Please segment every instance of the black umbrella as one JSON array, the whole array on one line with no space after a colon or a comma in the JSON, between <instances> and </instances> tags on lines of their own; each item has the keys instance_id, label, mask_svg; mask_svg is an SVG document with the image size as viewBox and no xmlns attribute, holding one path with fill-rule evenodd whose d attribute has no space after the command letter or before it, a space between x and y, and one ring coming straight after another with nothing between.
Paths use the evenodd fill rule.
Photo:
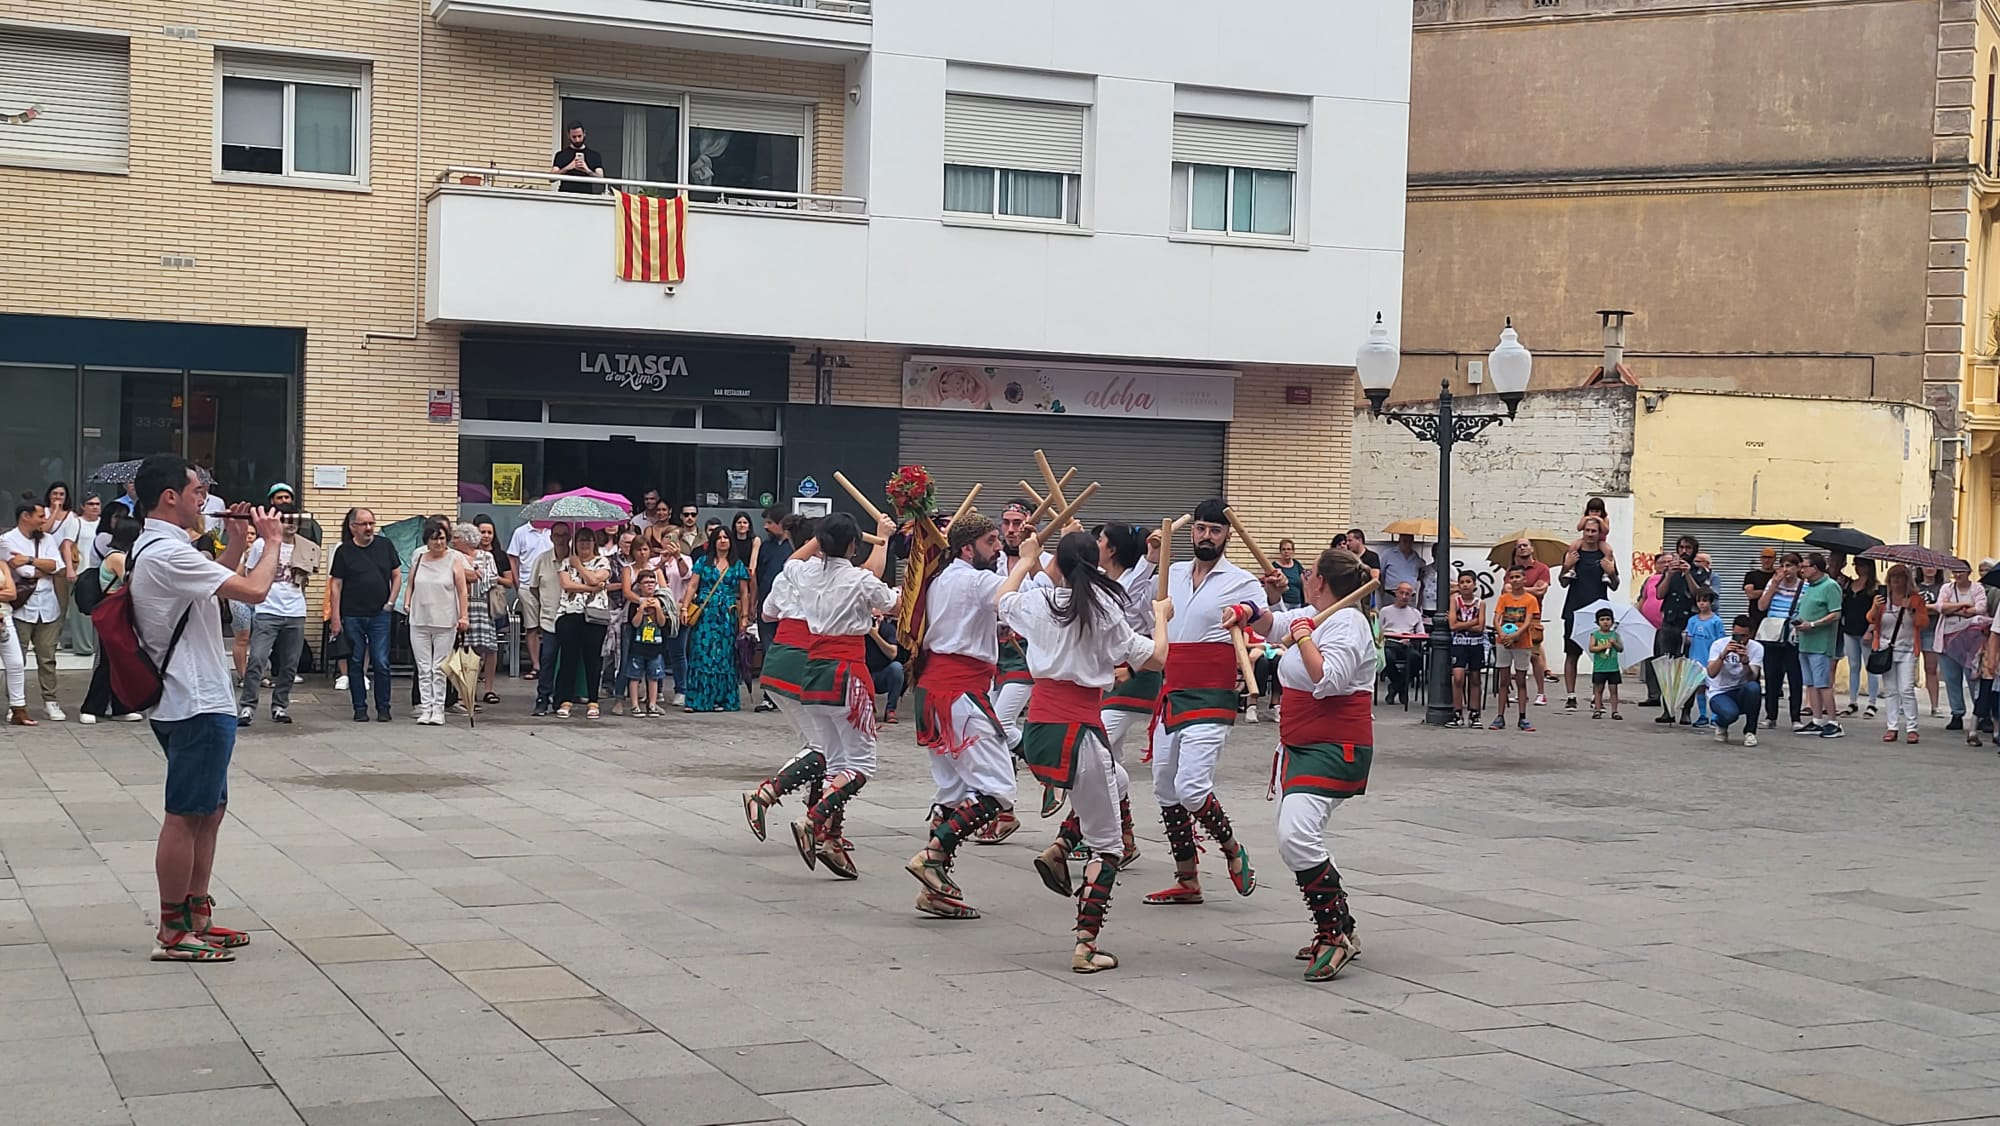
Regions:
<instances>
[{"instance_id":1,"label":"black umbrella","mask_svg":"<svg viewBox=\"0 0 2000 1126\"><path fill-rule=\"evenodd\" d=\"M1850 556L1857 556L1868 549L1882 545L1885 541L1853 528L1835 527L1814 530L1804 541L1808 545L1830 551L1837 551Z\"/></svg>"},{"instance_id":2,"label":"black umbrella","mask_svg":"<svg viewBox=\"0 0 2000 1126\"><path fill-rule=\"evenodd\" d=\"M144 459L133 459L104 464L93 471L86 480L90 482L122 485L135 481ZM214 485L214 479L211 473L204 467L196 466L199 479L206 485Z\"/></svg>"}]
</instances>

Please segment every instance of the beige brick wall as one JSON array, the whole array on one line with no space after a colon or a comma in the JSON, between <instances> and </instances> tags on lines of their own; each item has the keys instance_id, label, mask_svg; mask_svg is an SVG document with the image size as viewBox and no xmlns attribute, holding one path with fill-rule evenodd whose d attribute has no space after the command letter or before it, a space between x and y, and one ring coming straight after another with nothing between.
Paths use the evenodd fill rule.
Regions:
<instances>
[{"instance_id":1,"label":"beige brick wall","mask_svg":"<svg viewBox=\"0 0 2000 1126\"><path fill-rule=\"evenodd\" d=\"M0 18L126 33L131 37L131 145L127 175L0 169L10 220L0 228L0 307L11 312L296 327L306 331L303 452L307 502L321 513L365 502L387 520L452 504L457 431L424 421L427 391L457 383L456 330L423 326L412 273L421 250L419 202L441 168L454 162L540 168L555 145L558 75L780 94L814 99L813 187L839 192L846 81L841 66L441 29L424 18L422 137L417 136L417 22L427 5L138 2L10 0ZM352 53L372 59L369 190L362 192L223 184L212 181L216 44ZM310 488L312 465L347 465L349 488L338 492ZM193 255L194 269L163 268L161 254ZM167 27L193 27L198 39L169 38Z\"/></svg>"},{"instance_id":2,"label":"beige brick wall","mask_svg":"<svg viewBox=\"0 0 2000 1126\"><path fill-rule=\"evenodd\" d=\"M1242 369L1236 391L1234 418L1228 430L1226 497L1267 552L1275 552L1279 537L1293 537L1300 554L1310 557L1352 521L1353 411L1358 389L1352 370L1318 367L1249 366ZM1295 385L1311 388L1311 405L1286 405L1284 388ZM1247 555L1232 556L1247 563Z\"/></svg>"},{"instance_id":3,"label":"beige brick wall","mask_svg":"<svg viewBox=\"0 0 2000 1126\"><path fill-rule=\"evenodd\" d=\"M816 387L816 374L812 361L814 350L823 350L826 355L846 359L848 367L833 369L831 405L842 406L866 405L900 407L902 366L911 354L910 348L856 343L795 341L791 369L790 398L796 402L814 402Z\"/></svg>"}]
</instances>

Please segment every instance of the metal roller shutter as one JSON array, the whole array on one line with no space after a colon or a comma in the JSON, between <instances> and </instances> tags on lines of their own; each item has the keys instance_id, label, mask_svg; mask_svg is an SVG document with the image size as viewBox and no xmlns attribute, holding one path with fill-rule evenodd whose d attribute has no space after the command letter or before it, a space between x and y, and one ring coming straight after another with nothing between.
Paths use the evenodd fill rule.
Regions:
<instances>
[{"instance_id":1,"label":"metal roller shutter","mask_svg":"<svg viewBox=\"0 0 2000 1126\"><path fill-rule=\"evenodd\" d=\"M1185 116L1176 116L1174 122L1173 160L1182 163L1292 171L1297 170L1300 133L1299 126Z\"/></svg>"},{"instance_id":2,"label":"metal roller shutter","mask_svg":"<svg viewBox=\"0 0 2000 1126\"><path fill-rule=\"evenodd\" d=\"M129 45L125 39L51 33L6 26L0 29L0 112L25 115L19 123L0 127L0 162L26 166L121 171L127 168L129 145Z\"/></svg>"},{"instance_id":3,"label":"metal roller shutter","mask_svg":"<svg viewBox=\"0 0 2000 1126\"><path fill-rule=\"evenodd\" d=\"M1031 452L1040 447L1058 473L1073 464L1079 471L1066 493L1073 497L1087 482L1096 481L1100 487L1079 517L1086 525L1115 520L1149 524L1187 512L1200 500L1221 494L1225 443L1224 423L1011 416L989 412L904 411L900 421L901 462L923 464L937 482L941 506L954 507L974 481L984 483L978 509L993 516L1020 493L1016 483L1023 479L1043 491Z\"/></svg>"},{"instance_id":4,"label":"metal roller shutter","mask_svg":"<svg viewBox=\"0 0 2000 1126\"><path fill-rule=\"evenodd\" d=\"M1702 552L1710 555L1718 591L1717 613L1728 620L1747 610L1743 589L1743 575L1759 566L1761 551L1766 547L1774 547L1780 554L1803 546L1741 535L1742 530L1762 521L1686 519L1668 518L1663 521L1665 544L1654 550L1670 550L1681 535L1693 535L1698 541Z\"/></svg>"},{"instance_id":5,"label":"metal roller shutter","mask_svg":"<svg viewBox=\"0 0 2000 1126\"><path fill-rule=\"evenodd\" d=\"M950 164L1081 175L1084 145L1084 109L1080 106L947 94L945 110L945 163Z\"/></svg>"},{"instance_id":6,"label":"metal roller shutter","mask_svg":"<svg viewBox=\"0 0 2000 1126\"><path fill-rule=\"evenodd\" d=\"M691 127L804 137L806 132L806 110L804 106L794 103L696 96L689 99L689 123Z\"/></svg>"},{"instance_id":7,"label":"metal roller shutter","mask_svg":"<svg viewBox=\"0 0 2000 1126\"><path fill-rule=\"evenodd\" d=\"M226 49L216 51L216 66L224 76L358 88L363 85L370 64L357 60L295 55L268 55L260 53Z\"/></svg>"}]
</instances>

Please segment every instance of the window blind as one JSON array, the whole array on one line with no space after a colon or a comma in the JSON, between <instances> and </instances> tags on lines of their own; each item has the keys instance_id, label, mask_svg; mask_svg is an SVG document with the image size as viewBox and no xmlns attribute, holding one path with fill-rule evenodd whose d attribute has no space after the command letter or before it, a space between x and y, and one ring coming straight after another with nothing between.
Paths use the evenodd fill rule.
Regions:
<instances>
[{"instance_id":1,"label":"window blind","mask_svg":"<svg viewBox=\"0 0 2000 1126\"><path fill-rule=\"evenodd\" d=\"M224 77L252 78L271 81L340 86L359 88L363 85L369 64L361 61L321 57L272 54L223 49L216 52L216 67Z\"/></svg>"},{"instance_id":2,"label":"window blind","mask_svg":"<svg viewBox=\"0 0 2000 1126\"><path fill-rule=\"evenodd\" d=\"M1173 159L1181 163L1256 168L1287 171L1297 171L1300 131L1298 126L1177 115L1174 120Z\"/></svg>"},{"instance_id":3,"label":"window blind","mask_svg":"<svg viewBox=\"0 0 2000 1126\"><path fill-rule=\"evenodd\" d=\"M126 40L62 34L15 28L0 28L0 114L35 114L29 119L0 128L0 162L32 166L125 170L129 151L129 46Z\"/></svg>"},{"instance_id":4,"label":"window blind","mask_svg":"<svg viewBox=\"0 0 2000 1126\"><path fill-rule=\"evenodd\" d=\"M1084 110L1081 106L946 94L944 162L953 164L1079 175L1083 172Z\"/></svg>"},{"instance_id":5,"label":"window blind","mask_svg":"<svg viewBox=\"0 0 2000 1126\"><path fill-rule=\"evenodd\" d=\"M800 104L707 96L694 96L689 99L689 123L691 127L804 137L806 133L807 108Z\"/></svg>"}]
</instances>

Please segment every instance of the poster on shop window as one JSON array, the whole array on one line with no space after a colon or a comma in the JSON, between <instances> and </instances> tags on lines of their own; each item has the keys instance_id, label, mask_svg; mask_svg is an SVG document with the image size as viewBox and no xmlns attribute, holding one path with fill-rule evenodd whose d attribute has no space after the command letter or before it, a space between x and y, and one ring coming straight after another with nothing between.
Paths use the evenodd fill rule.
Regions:
<instances>
[{"instance_id":1,"label":"poster on shop window","mask_svg":"<svg viewBox=\"0 0 2000 1126\"><path fill-rule=\"evenodd\" d=\"M499 505L519 505L524 503L522 495L523 463L493 463L490 470L492 503Z\"/></svg>"},{"instance_id":2,"label":"poster on shop window","mask_svg":"<svg viewBox=\"0 0 2000 1126\"><path fill-rule=\"evenodd\" d=\"M749 487L750 471L746 469L730 469L725 471L726 475L728 501L732 503L748 502L749 497Z\"/></svg>"}]
</instances>

